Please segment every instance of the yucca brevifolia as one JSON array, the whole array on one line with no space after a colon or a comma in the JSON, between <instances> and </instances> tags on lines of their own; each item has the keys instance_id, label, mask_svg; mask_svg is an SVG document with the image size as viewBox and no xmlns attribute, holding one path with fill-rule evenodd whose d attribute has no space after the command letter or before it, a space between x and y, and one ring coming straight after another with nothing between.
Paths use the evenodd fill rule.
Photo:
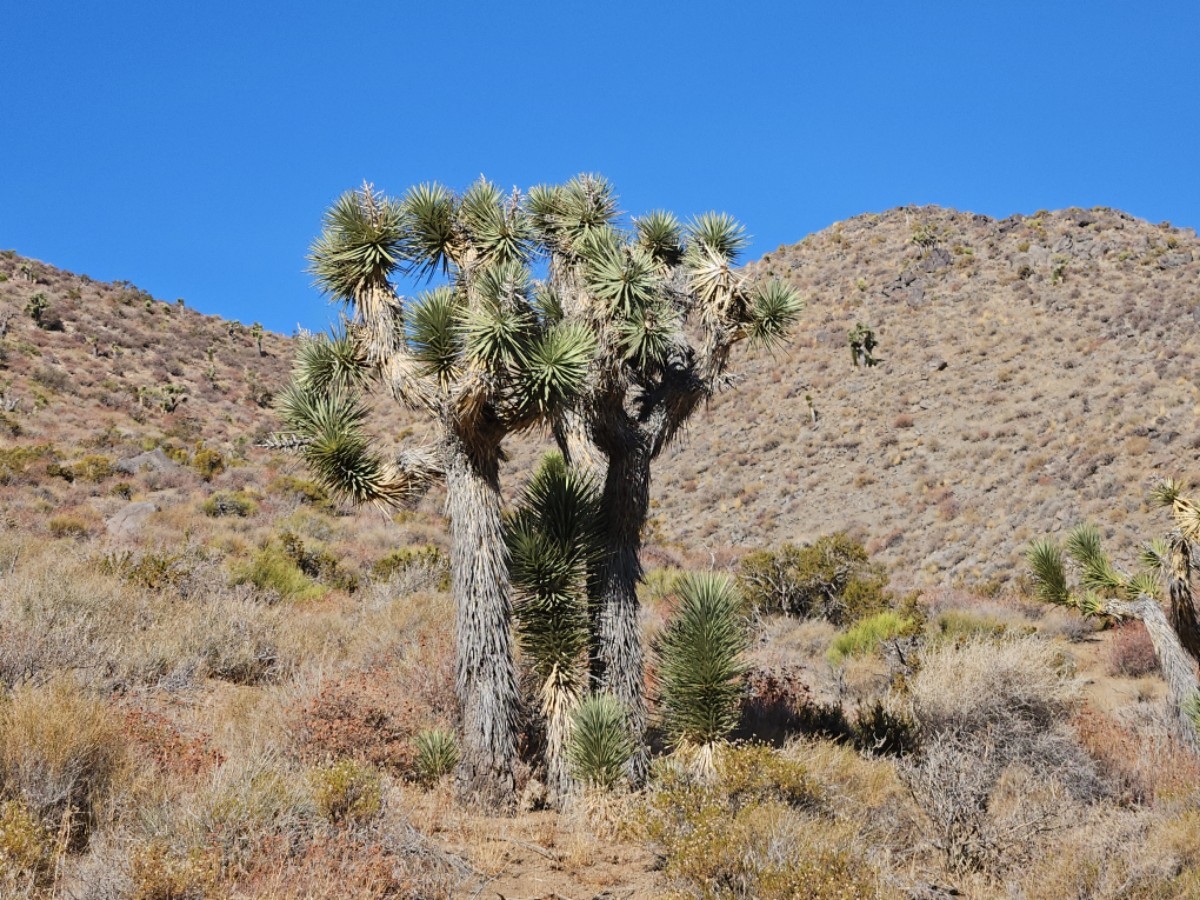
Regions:
<instances>
[{"instance_id":1,"label":"yucca brevifolia","mask_svg":"<svg viewBox=\"0 0 1200 900\"><path fill-rule=\"evenodd\" d=\"M1102 616L1118 619L1138 618L1145 625L1170 692L1177 736L1195 751L1200 752L1200 738L1192 713L1200 693L1196 636L1200 634L1190 584L1192 543L1200 532L1200 508L1182 495L1178 485L1168 480L1159 485L1151 496L1160 503L1172 507L1177 527L1166 539L1147 543L1141 554L1142 570L1132 576L1116 568L1103 548L1099 530L1085 523L1070 531L1065 544L1066 553L1077 566L1080 585L1073 591L1069 585L1063 548L1050 539L1034 541L1027 553L1037 596L1044 601L1073 608L1088 616ZM1161 592L1160 576L1166 582L1171 614L1165 614L1157 599Z\"/></svg>"},{"instance_id":2,"label":"yucca brevifolia","mask_svg":"<svg viewBox=\"0 0 1200 900\"><path fill-rule=\"evenodd\" d=\"M686 574L676 585L679 604L672 619L656 641L661 702L667 735L677 749L696 752L700 771L710 771L714 750L737 727L738 703L745 671L742 656L748 645L748 636L740 598L732 579L721 573Z\"/></svg>"},{"instance_id":3,"label":"yucca brevifolia","mask_svg":"<svg viewBox=\"0 0 1200 900\"><path fill-rule=\"evenodd\" d=\"M543 421L580 389L595 342L583 327L560 323L536 298L529 271L531 226L525 209L483 179L460 196L437 184L414 187L398 202L367 187L343 195L326 214L323 231L311 250L311 269L324 292L349 307L346 335L304 342L292 388L286 394L281 408L298 445L321 481L361 502L399 503L437 475L445 480L452 541L451 582L456 608L456 684L464 732L457 782L461 794L501 808L513 802L517 695L510 632L510 589L502 523L499 472L502 440L509 434ZM428 452L402 454L390 462L372 453L361 429L365 413L352 391L368 383L381 387L403 405L429 414L439 423L437 445ZM446 277L446 283L411 301L398 297L391 280L396 273Z\"/></svg>"},{"instance_id":4,"label":"yucca brevifolia","mask_svg":"<svg viewBox=\"0 0 1200 900\"><path fill-rule=\"evenodd\" d=\"M534 188L526 200L538 239L548 256L550 293L566 321L584 324L594 335L599 348L590 365L585 398L556 422L556 437L571 463L594 467L601 476L606 536L605 558L593 587L594 632L590 666L598 687L614 694L630 711L631 723L639 741L644 732L643 664L636 589L642 573L639 560L642 531L647 520L652 462L723 381L733 345L746 339L769 345L779 340L803 307L794 291L777 282L754 288L735 268L747 241L742 226L726 214L708 213L683 226L671 213L654 212L634 221L632 230L619 228L617 201L611 186L599 176L583 175L562 186ZM644 775L647 757L642 751L634 757L631 773L635 781Z\"/></svg>"},{"instance_id":5,"label":"yucca brevifolia","mask_svg":"<svg viewBox=\"0 0 1200 900\"><path fill-rule=\"evenodd\" d=\"M557 803L571 793L572 781L566 752L573 716L587 689L586 653L589 639L587 584L599 560L602 537L598 489L590 473L568 467L560 454L549 454L526 486L517 508L506 524L518 637L539 680L539 698L546 729L547 786Z\"/></svg>"}]
</instances>

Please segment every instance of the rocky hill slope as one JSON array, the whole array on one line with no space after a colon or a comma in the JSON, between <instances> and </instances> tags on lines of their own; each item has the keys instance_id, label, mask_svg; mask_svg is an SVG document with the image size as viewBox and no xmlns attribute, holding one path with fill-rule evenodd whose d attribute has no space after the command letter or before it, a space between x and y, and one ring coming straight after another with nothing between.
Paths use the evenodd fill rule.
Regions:
<instances>
[{"instance_id":1,"label":"rocky hill slope","mask_svg":"<svg viewBox=\"0 0 1200 900\"><path fill-rule=\"evenodd\" d=\"M1145 504L1146 489L1160 476L1192 477L1200 450L1200 398L1194 363L1200 314L1200 242L1193 231L1148 223L1109 209L1045 212L1001 220L925 206L843 221L747 266L746 276L786 278L804 294L809 306L789 345L773 354L745 351L735 359L733 382L694 422L656 470L649 562L730 560L745 550L847 529L857 533L902 583L1004 583L1020 573L1022 550L1032 538L1090 519L1101 526L1120 555L1130 557L1141 540L1161 530L1162 516ZM286 463L252 445L274 425L269 399L287 377L291 339L227 322L152 298L127 283L102 284L11 253L0 254L0 427L5 447L51 448L36 465L64 467L98 449L117 457L160 444L182 457L209 446L238 465L237 486L264 482ZM32 464L22 456L1 473L7 522L30 527L60 506L82 503L64 483L11 471ZM853 366L846 335L860 321L877 335L876 366ZM384 409L382 433L418 440L424 428ZM436 535L440 497L421 504L422 539ZM513 486L535 452L531 441L513 452ZM119 500L92 497L88 502L108 508Z\"/></svg>"},{"instance_id":2,"label":"rocky hill slope","mask_svg":"<svg viewBox=\"0 0 1200 900\"><path fill-rule=\"evenodd\" d=\"M698 551L806 540L835 529L854 529L897 575L918 583L1007 581L1020 570L1022 550L1031 539L1089 519L1100 525L1118 554L1130 558L1139 542L1162 529L1162 515L1145 504L1146 489L1162 476L1195 477L1200 444L1200 394L1196 381L1197 322L1200 318L1200 242L1193 231L1147 223L1110 209L1049 211L1003 220L930 207L898 209L843 221L748 266L748 275L786 278L808 298L808 309L789 347L773 356L759 353L738 360L743 377L711 405L659 472L657 523L663 538ZM854 368L846 335L860 321L878 336L878 366Z\"/></svg>"}]
</instances>

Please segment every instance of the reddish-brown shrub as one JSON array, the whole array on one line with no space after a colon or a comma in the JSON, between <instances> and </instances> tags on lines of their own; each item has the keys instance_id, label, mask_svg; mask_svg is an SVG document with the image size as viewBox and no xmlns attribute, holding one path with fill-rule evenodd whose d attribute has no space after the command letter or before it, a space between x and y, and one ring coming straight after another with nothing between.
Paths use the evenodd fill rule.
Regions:
<instances>
[{"instance_id":1,"label":"reddish-brown shrub","mask_svg":"<svg viewBox=\"0 0 1200 900\"><path fill-rule=\"evenodd\" d=\"M1158 671L1159 665L1152 643L1143 624L1136 620L1121 624L1114 630L1107 657L1107 671L1109 675L1137 677Z\"/></svg>"},{"instance_id":2,"label":"reddish-brown shrub","mask_svg":"<svg viewBox=\"0 0 1200 900\"><path fill-rule=\"evenodd\" d=\"M165 716L148 710L133 708L125 711L122 726L123 731L136 751L146 756L159 770L177 776L190 776L208 770L224 761L223 755L211 746L207 738L200 736L186 736Z\"/></svg>"}]
</instances>

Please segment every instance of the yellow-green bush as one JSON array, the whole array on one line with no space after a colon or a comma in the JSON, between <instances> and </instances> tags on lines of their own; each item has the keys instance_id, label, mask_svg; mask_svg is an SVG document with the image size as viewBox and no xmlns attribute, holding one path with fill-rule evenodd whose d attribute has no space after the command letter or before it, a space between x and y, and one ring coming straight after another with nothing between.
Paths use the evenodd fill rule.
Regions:
<instances>
[{"instance_id":1,"label":"yellow-green bush","mask_svg":"<svg viewBox=\"0 0 1200 900\"><path fill-rule=\"evenodd\" d=\"M370 571L373 578L379 581L386 581L400 574L420 570L428 571L436 580L437 590L448 590L450 586L449 559L441 550L431 545L419 547L403 547L391 552L373 564Z\"/></svg>"},{"instance_id":2,"label":"yellow-green bush","mask_svg":"<svg viewBox=\"0 0 1200 900\"><path fill-rule=\"evenodd\" d=\"M249 562L235 568L233 578L235 584L251 583L260 590L274 593L285 599L309 599L324 594L324 589L303 573L292 558L277 546L272 544L258 551Z\"/></svg>"},{"instance_id":3,"label":"yellow-green bush","mask_svg":"<svg viewBox=\"0 0 1200 900\"><path fill-rule=\"evenodd\" d=\"M5 896L29 896L27 892L48 886L52 879L54 864L54 846L53 833L33 817L23 803L17 800L0 801L0 891Z\"/></svg>"},{"instance_id":4,"label":"yellow-green bush","mask_svg":"<svg viewBox=\"0 0 1200 900\"><path fill-rule=\"evenodd\" d=\"M257 510L257 505L251 496L243 491L218 491L207 498L202 505L203 512L210 517L223 517L227 516L246 517L254 514Z\"/></svg>"},{"instance_id":5,"label":"yellow-green bush","mask_svg":"<svg viewBox=\"0 0 1200 900\"><path fill-rule=\"evenodd\" d=\"M739 589L751 607L765 613L781 613L803 617L823 617L839 625L874 614L887 606L886 575L881 566L871 563L864 547L842 532L821 537L812 544L801 547L786 543L776 550L755 551L742 560L738 575Z\"/></svg>"},{"instance_id":6,"label":"yellow-green bush","mask_svg":"<svg viewBox=\"0 0 1200 900\"><path fill-rule=\"evenodd\" d=\"M320 814L334 824L367 822L379 814L382 804L382 792L379 774L373 767L347 758L320 768L310 773L309 780L312 789L313 799Z\"/></svg>"},{"instance_id":7,"label":"yellow-green bush","mask_svg":"<svg viewBox=\"0 0 1200 900\"><path fill-rule=\"evenodd\" d=\"M761 744L728 748L718 754L713 778L697 778L674 766L658 772L637 821L640 831L663 852L665 874L686 896L705 898L761 898L767 900L799 897L827 900L876 896L876 877L858 851L852 828L821 816L821 793L804 766Z\"/></svg>"},{"instance_id":8,"label":"yellow-green bush","mask_svg":"<svg viewBox=\"0 0 1200 900\"><path fill-rule=\"evenodd\" d=\"M826 654L828 661L833 664L839 664L848 658L859 657L875 652L882 641L889 640L912 633L915 623L914 619L892 610L886 610L870 617L863 619L835 638Z\"/></svg>"},{"instance_id":9,"label":"yellow-green bush","mask_svg":"<svg viewBox=\"0 0 1200 900\"><path fill-rule=\"evenodd\" d=\"M221 453L211 448L199 447L192 457L191 464L196 470L204 481L208 481L225 470L226 464Z\"/></svg>"}]
</instances>

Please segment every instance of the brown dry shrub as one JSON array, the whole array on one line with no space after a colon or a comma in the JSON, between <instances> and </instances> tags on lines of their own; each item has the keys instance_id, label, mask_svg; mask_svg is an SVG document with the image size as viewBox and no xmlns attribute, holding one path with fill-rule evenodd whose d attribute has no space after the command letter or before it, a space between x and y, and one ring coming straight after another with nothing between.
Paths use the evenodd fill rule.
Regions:
<instances>
[{"instance_id":1,"label":"brown dry shrub","mask_svg":"<svg viewBox=\"0 0 1200 900\"><path fill-rule=\"evenodd\" d=\"M1159 671L1159 664L1152 642L1142 622L1135 620L1121 624L1114 629L1106 660L1106 670L1109 675L1115 676L1138 677Z\"/></svg>"},{"instance_id":2,"label":"brown dry shrub","mask_svg":"<svg viewBox=\"0 0 1200 900\"><path fill-rule=\"evenodd\" d=\"M1096 762L1100 773L1111 785L1116 798L1122 802L1144 804L1190 792L1200 781L1200 760L1168 739L1147 734L1118 722L1110 716L1090 706L1084 706L1071 721L1082 745Z\"/></svg>"},{"instance_id":3,"label":"brown dry shrub","mask_svg":"<svg viewBox=\"0 0 1200 900\"><path fill-rule=\"evenodd\" d=\"M414 738L422 728L452 724L454 716L453 672L448 652L428 652L432 642L422 636L414 658L388 667L380 664L323 685L317 694L294 710L296 743L300 758L307 763L322 763L347 758L361 761L398 774L411 775L416 758Z\"/></svg>"},{"instance_id":4,"label":"brown dry shrub","mask_svg":"<svg viewBox=\"0 0 1200 900\"><path fill-rule=\"evenodd\" d=\"M133 750L152 764L158 771L176 778L192 777L211 769L224 761L223 755L213 747L207 736L187 736L166 716L146 709L132 708L124 712L122 728Z\"/></svg>"}]
</instances>

